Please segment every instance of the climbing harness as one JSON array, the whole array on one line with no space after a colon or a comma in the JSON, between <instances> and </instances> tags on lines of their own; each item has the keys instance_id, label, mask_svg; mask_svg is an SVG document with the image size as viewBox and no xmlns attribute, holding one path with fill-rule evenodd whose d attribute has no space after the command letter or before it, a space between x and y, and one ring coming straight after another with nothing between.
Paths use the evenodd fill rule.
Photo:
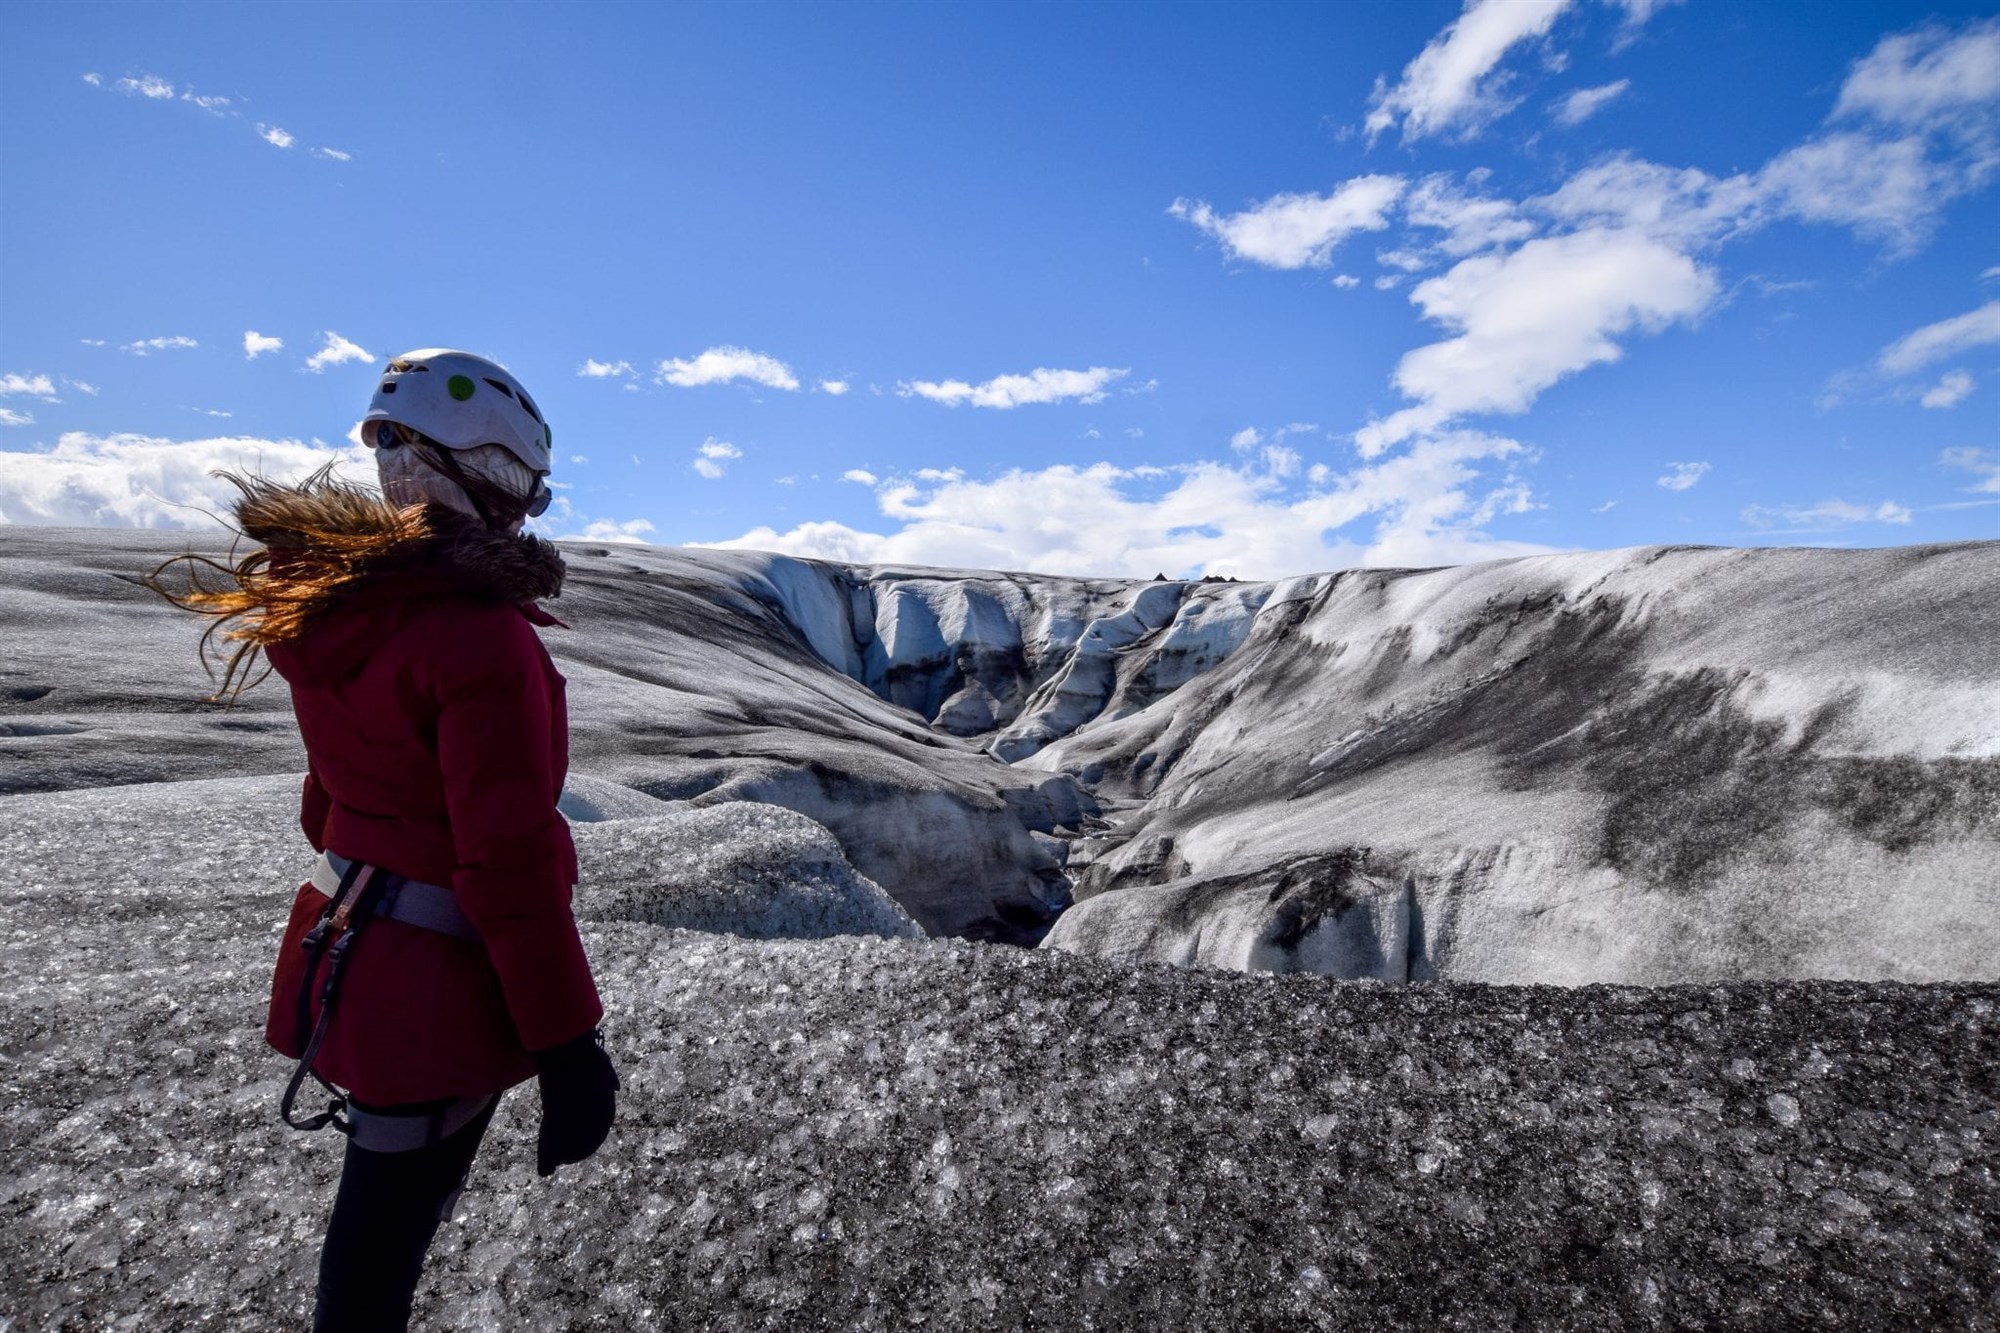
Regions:
<instances>
[{"instance_id":1,"label":"climbing harness","mask_svg":"<svg viewBox=\"0 0 2000 1333\"><path fill-rule=\"evenodd\" d=\"M330 1027L344 973L365 925L379 916L474 942L480 938L450 889L392 874L380 867L323 852L309 882L330 901L318 920L300 941L308 957L297 1000L297 1032L311 1032L281 1100L281 1117L294 1129L313 1132L331 1125L364 1148L380 1152L410 1151L435 1143L469 1123L494 1099L492 1093L439 1102L415 1114L382 1113L361 1106L312 1068ZM325 1111L302 1119L294 1115L295 1101L309 1075L332 1097ZM318 981L320 1012L316 1024L311 1017L311 996Z\"/></svg>"}]
</instances>

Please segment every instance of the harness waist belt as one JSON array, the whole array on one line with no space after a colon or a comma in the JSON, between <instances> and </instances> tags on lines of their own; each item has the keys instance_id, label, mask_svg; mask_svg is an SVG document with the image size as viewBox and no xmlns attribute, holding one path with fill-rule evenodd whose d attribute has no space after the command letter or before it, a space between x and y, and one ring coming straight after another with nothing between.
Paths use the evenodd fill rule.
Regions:
<instances>
[{"instance_id":1,"label":"harness waist belt","mask_svg":"<svg viewBox=\"0 0 2000 1333\"><path fill-rule=\"evenodd\" d=\"M476 943L480 940L479 933L460 907L455 893L448 888L385 872L388 876L387 890L378 901L374 914ZM309 880L315 889L330 898L337 893L342 879L352 862L330 851L321 853Z\"/></svg>"},{"instance_id":2,"label":"harness waist belt","mask_svg":"<svg viewBox=\"0 0 2000 1333\"><path fill-rule=\"evenodd\" d=\"M364 1109L349 1102L345 1110L350 1138L358 1147L378 1153L399 1153L427 1148L457 1133L496 1100L496 1093L461 1097L442 1108L426 1114L388 1114Z\"/></svg>"}]
</instances>

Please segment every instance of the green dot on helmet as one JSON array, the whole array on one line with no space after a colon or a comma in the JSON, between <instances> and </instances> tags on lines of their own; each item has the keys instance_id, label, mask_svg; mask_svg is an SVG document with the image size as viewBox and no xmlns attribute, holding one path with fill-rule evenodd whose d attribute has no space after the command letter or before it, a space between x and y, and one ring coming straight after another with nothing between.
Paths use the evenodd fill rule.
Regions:
<instances>
[{"instance_id":1,"label":"green dot on helmet","mask_svg":"<svg viewBox=\"0 0 2000 1333\"><path fill-rule=\"evenodd\" d=\"M464 375L452 375L447 382L447 389L452 399L463 402L471 398L477 387L472 379Z\"/></svg>"}]
</instances>

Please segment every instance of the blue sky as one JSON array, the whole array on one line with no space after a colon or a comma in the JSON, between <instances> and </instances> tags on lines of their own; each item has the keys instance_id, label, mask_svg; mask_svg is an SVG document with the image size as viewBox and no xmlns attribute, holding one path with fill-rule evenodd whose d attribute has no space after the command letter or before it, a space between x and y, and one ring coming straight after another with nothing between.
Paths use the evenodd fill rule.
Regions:
<instances>
[{"instance_id":1,"label":"blue sky","mask_svg":"<svg viewBox=\"0 0 2000 1333\"><path fill-rule=\"evenodd\" d=\"M843 559L1095 573L1270 576L1341 566L1452 563L1542 550L1667 543L1882 545L1995 536L2000 513L2000 19L1989 4L1726 5L1707 0L1413 2L1375 5L52 5L10 8L0 33L0 520L204 527L223 465L294 475L332 457L367 467L347 435L387 357L420 345L464 346L507 363L554 423L560 490L550 534L747 545Z\"/></svg>"}]
</instances>

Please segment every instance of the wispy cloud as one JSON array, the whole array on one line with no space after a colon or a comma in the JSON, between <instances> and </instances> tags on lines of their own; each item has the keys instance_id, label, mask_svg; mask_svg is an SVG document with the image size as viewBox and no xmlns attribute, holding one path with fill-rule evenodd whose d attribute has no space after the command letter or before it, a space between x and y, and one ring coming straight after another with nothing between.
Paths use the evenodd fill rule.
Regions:
<instances>
[{"instance_id":1,"label":"wispy cloud","mask_svg":"<svg viewBox=\"0 0 2000 1333\"><path fill-rule=\"evenodd\" d=\"M656 531L655 525L646 519L620 520L594 520L573 534L562 534L562 539L568 539L609 543L647 544L647 535Z\"/></svg>"},{"instance_id":2,"label":"wispy cloud","mask_svg":"<svg viewBox=\"0 0 2000 1333\"><path fill-rule=\"evenodd\" d=\"M0 396L31 396L50 401L56 401L55 384L51 377L45 374L24 375L20 373L10 372L0 375Z\"/></svg>"},{"instance_id":3,"label":"wispy cloud","mask_svg":"<svg viewBox=\"0 0 2000 1333\"><path fill-rule=\"evenodd\" d=\"M34 416L30 413L6 407L0 407L0 426L16 427L34 424ZM0 506L0 521L4 521L5 509Z\"/></svg>"},{"instance_id":4,"label":"wispy cloud","mask_svg":"<svg viewBox=\"0 0 2000 1333\"><path fill-rule=\"evenodd\" d=\"M2000 450L1987 450L1971 447L1959 447L1943 450L1939 460L1945 466L1971 472L1977 479L1971 490L1976 493L2000 494Z\"/></svg>"},{"instance_id":5,"label":"wispy cloud","mask_svg":"<svg viewBox=\"0 0 2000 1333\"><path fill-rule=\"evenodd\" d=\"M1995 300L1975 310L1919 328L1888 345L1877 358L1877 365L1885 374L1900 375L1914 373L1938 362L1982 346L2000 342L2000 300Z\"/></svg>"},{"instance_id":6,"label":"wispy cloud","mask_svg":"<svg viewBox=\"0 0 2000 1333\"><path fill-rule=\"evenodd\" d=\"M159 351L196 348L200 345L194 338L183 335L173 335L141 340L122 345L122 350L140 356L147 356Z\"/></svg>"},{"instance_id":7,"label":"wispy cloud","mask_svg":"<svg viewBox=\"0 0 2000 1333\"><path fill-rule=\"evenodd\" d=\"M1416 404L1357 432L1356 441L1365 458L1376 456L1389 446L1473 412L1523 413L1547 387L1588 366L1618 360L1623 354L1616 337L1632 331L1650 332L1699 315L1714 300L1719 287L1713 274L1676 249L1627 229L1593 229L1533 240L1508 253L1473 257L1418 285L1410 297L1429 318L1457 332L1455 337L1412 350L1401 358L1392 380Z\"/></svg>"},{"instance_id":8,"label":"wispy cloud","mask_svg":"<svg viewBox=\"0 0 2000 1333\"><path fill-rule=\"evenodd\" d=\"M1558 123L1571 128L1584 122L1629 90L1630 79L1621 79L1612 83L1578 90L1569 94L1556 105L1552 115Z\"/></svg>"},{"instance_id":9,"label":"wispy cloud","mask_svg":"<svg viewBox=\"0 0 2000 1333\"><path fill-rule=\"evenodd\" d=\"M1405 143L1436 134L1473 135L1516 104L1505 95L1505 76L1494 72L1504 56L1516 45L1543 36L1574 0L1469 0L1463 12L1408 64L1393 88L1378 80L1365 126L1371 140L1400 123Z\"/></svg>"},{"instance_id":10,"label":"wispy cloud","mask_svg":"<svg viewBox=\"0 0 2000 1333\"><path fill-rule=\"evenodd\" d=\"M1328 266L1336 246L1357 231L1378 231L1388 226L1388 214L1406 186L1401 176L1373 175L1349 179L1329 194L1278 194L1235 214L1220 215L1206 202L1177 199L1168 209L1169 215L1185 220L1220 241L1229 256L1280 269Z\"/></svg>"},{"instance_id":11,"label":"wispy cloud","mask_svg":"<svg viewBox=\"0 0 2000 1333\"><path fill-rule=\"evenodd\" d=\"M1711 469L1711 464L1704 462L1671 462L1666 465L1668 472L1655 480L1657 485L1670 491L1684 492L1694 487Z\"/></svg>"},{"instance_id":12,"label":"wispy cloud","mask_svg":"<svg viewBox=\"0 0 2000 1333\"><path fill-rule=\"evenodd\" d=\"M635 373L633 365L629 361L605 362L588 359L576 372L579 377L606 379L622 378L631 376Z\"/></svg>"},{"instance_id":13,"label":"wispy cloud","mask_svg":"<svg viewBox=\"0 0 2000 1333\"><path fill-rule=\"evenodd\" d=\"M352 160L353 155L350 151L327 147L317 147L312 150L314 156L329 160L345 163Z\"/></svg>"},{"instance_id":14,"label":"wispy cloud","mask_svg":"<svg viewBox=\"0 0 2000 1333\"><path fill-rule=\"evenodd\" d=\"M1969 372L1957 370L1947 373L1933 386L1921 395L1920 402L1923 407L1931 409L1947 409L1955 406L1971 394L1977 384Z\"/></svg>"},{"instance_id":15,"label":"wispy cloud","mask_svg":"<svg viewBox=\"0 0 2000 1333\"><path fill-rule=\"evenodd\" d=\"M1905 505L1885 500L1873 505L1851 503L1841 499L1831 499L1812 505L1751 506L1742 511L1742 520L1761 530L1782 527L1797 531L1823 531L1866 523L1906 526L1912 522L1912 510Z\"/></svg>"},{"instance_id":16,"label":"wispy cloud","mask_svg":"<svg viewBox=\"0 0 2000 1333\"><path fill-rule=\"evenodd\" d=\"M847 394L851 387L848 381L840 379L821 379L817 386L819 391L830 396L841 396Z\"/></svg>"},{"instance_id":17,"label":"wispy cloud","mask_svg":"<svg viewBox=\"0 0 2000 1333\"><path fill-rule=\"evenodd\" d=\"M745 380L779 390L796 391L800 383L789 366L776 358L733 345L711 347L692 359L665 359L659 364L658 377L662 382L679 387L695 387Z\"/></svg>"},{"instance_id":18,"label":"wispy cloud","mask_svg":"<svg viewBox=\"0 0 2000 1333\"><path fill-rule=\"evenodd\" d=\"M64 387L87 396L94 397L98 396L100 392L98 386L83 380L65 377L63 381Z\"/></svg>"},{"instance_id":19,"label":"wispy cloud","mask_svg":"<svg viewBox=\"0 0 2000 1333\"><path fill-rule=\"evenodd\" d=\"M256 127L259 137L268 143L281 149L288 149L294 146L296 140L294 135L277 126L260 123Z\"/></svg>"},{"instance_id":20,"label":"wispy cloud","mask_svg":"<svg viewBox=\"0 0 2000 1333\"><path fill-rule=\"evenodd\" d=\"M905 397L915 396L953 406L965 403L978 407L1004 410L1024 405L1074 400L1088 404L1104 400L1106 387L1130 373L1126 368L1092 367L1085 370L1034 369L1024 374L1003 374L977 385L956 379L938 382L910 381L898 384L898 393Z\"/></svg>"},{"instance_id":21,"label":"wispy cloud","mask_svg":"<svg viewBox=\"0 0 2000 1333\"><path fill-rule=\"evenodd\" d=\"M699 447L693 466L700 475L712 480L724 476L728 462L743 457L742 452L736 445L710 437Z\"/></svg>"},{"instance_id":22,"label":"wispy cloud","mask_svg":"<svg viewBox=\"0 0 2000 1333\"><path fill-rule=\"evenodd\" d=\"M253 330L244 332L243 343L246 359L253 360L261 354L281 350L284 345L283 338L276 336L264 335Z\"/></svg>"},{"instance_id":23,"label":"wispy cloud","mask_svg":"<svg viewBox=\"0 0 2000 1333\"><path fill-rule=\"evenodd\" d=\"M177 94L173 84L157 76L150 75L120 78L113 86L118 92L139 96L152 100L172 100Z\"/></svg>"},{"instance_id":24,"label":"wispy cloud","mask_svg":"<svg viewBox=\"0 0 2000 1333\"><path fill-rule=\"evenodd\" d=\"M0 522L183 529L214 529L237 492L211 474L220 469L260 474L282 482L295 481L331 462L355 477L371 476L374 468L367 451L355 446L334 450L317 443L244 437L223 437L183 441L136 434L94 435L72 431L61 435L52 451L0 451Z\"/></svg>"},{"instance_id":25,"label":"wispy cloud","mask_svg":"<svg viewBox=\"0 0 2000 1333\"><path fill-rule=\"evenodd\" d=\"M1543 546L1494 538L1486 525L1533 505L1525 487L1508 476L1482 482L1482 468L1523 454L1519 442L1469 431L1428 439L1396 458L1339 475L1321 466L1299 475L1295 459L1254 458L1238 463L1203 462L1175 468L1064 465L971 481L949 468L910 480L871 481L887 531L871 531L829 521L806 522L784 532L762 527L719 545L774 550L840 560L1144 577L1163 570L1180 575L1210 573L1262 578L1353 566L1446 564L1545 551Z\"/></svg>"},{"instance_id":26,"label":"wispy cloud","mask_svg":"<svg viewBox=\"0 0 2000 1333\"><path fill-rule=\"evenodd\" d=\"M336 332L328 330L322 333L322 347L305 361L305 368L314 373L322 373L327 367L350 362L373 362L376 358L367 350Z\"/></svg>"}]
</instances>

